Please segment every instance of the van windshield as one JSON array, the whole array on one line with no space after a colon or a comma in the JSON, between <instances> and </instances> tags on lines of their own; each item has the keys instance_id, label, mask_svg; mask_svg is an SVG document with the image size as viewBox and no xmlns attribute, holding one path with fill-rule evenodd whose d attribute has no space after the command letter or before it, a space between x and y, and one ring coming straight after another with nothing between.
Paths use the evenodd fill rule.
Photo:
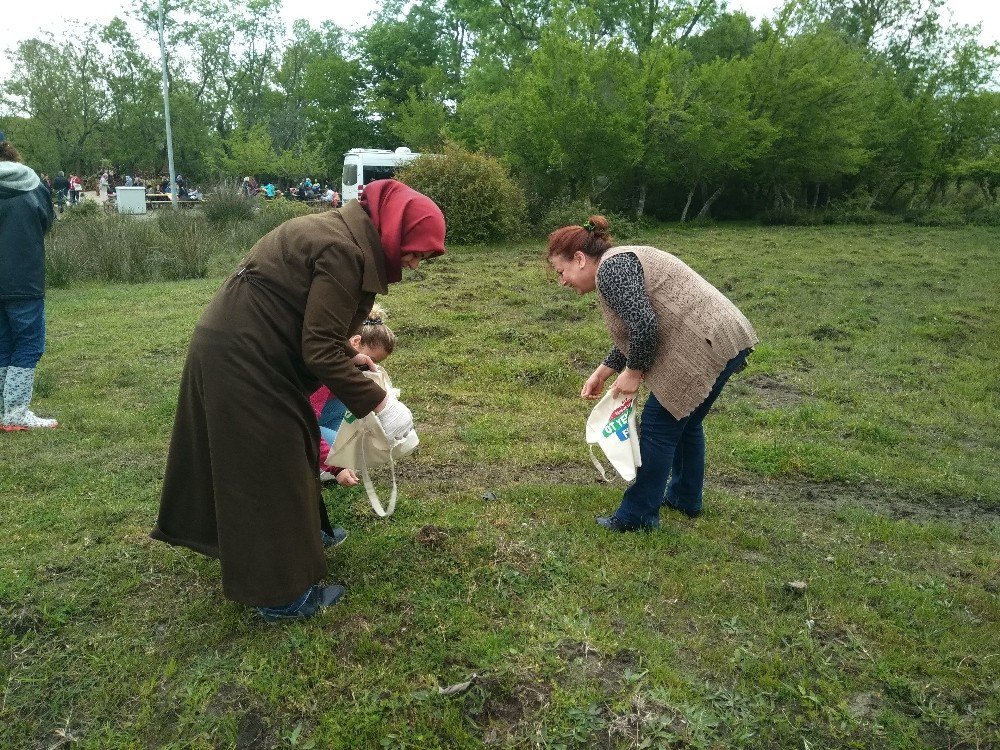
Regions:
<instances>
[{"instance_id":1,"label":"van windshield","mask_svg":"<svg viewBox=\"0 0 1000 750\"><path fill-rule=\"evenodd\" d=\"M357 182L357 164L345 164L343 169L342 178L342 184L354 186Z\"/></svg>"},{"instance_id":2,"label":"van windshield","mask_svg":"<svg viewBox=\"0 0 1000 750\"><path fill-rule=\"evenodd\" d=\"M369 183L376 180L388 179L392 178L396 170L396 166L381 166L365 165L363 168L363 184L367 185Z\"/></svg>"}]
</instances>

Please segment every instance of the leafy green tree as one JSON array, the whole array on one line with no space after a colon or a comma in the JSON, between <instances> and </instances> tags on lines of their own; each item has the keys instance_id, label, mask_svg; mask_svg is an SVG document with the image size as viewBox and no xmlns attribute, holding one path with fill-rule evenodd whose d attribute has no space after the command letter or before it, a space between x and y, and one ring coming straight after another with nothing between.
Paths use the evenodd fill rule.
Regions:
<instances>
[{"instance_id":1,"label":"leafy green tree","mask_svg":"<svg viewBox=\"0 0 1000 750\"><path fill-rule=\"evenodd\" d=\"M51 33L21 42L15 49L11 58L13 72L0 93L0 100L10 111L30 118L32 125L18 138L26 152L44 155L46 160L39 167L51 172L61 169L82 173L100 160L97 149L101 128L111 109L109 93L103 79L103 60L99 48L99 31L95 25L77 28L72 42L64 43L56 40Z\"/></svg>"},{"instance_id":2,"label":"leafy green tree","mask_svg":"<svg viewBox=\"0 0 1000 750\"><path fill-rule=\"evenodd\" d=\"M996 70L1000 51L996 46L984 47L969 33L959 33L953 36L955 43L947 62L940 70L938 96L944 128L938 147L936 171L931 189L932 197L942 195L947 184L952 176L965 176L961 165L987 159L1000 148L1000 111L997 107L998 100L995 90L990 90L991 78Z\"/></svg>"},{"instance_id":3,"label":"leafy green tree","mask_svg":"<svg viewBox=\"0 0 1000 750\"><path fill-rule=\"evenodd\" d=\"M390 4L373 24L362 33L358 52L365 77L366 103L373 129L379 136L379 145L385 147L395 146L394 136L417 134L425 144L441 143L440 130L451 114L446 102L452 99L458 82L458 63L455 47L445 24L445 17L432 1L413 4L402 18L396 16L396 7ZM438 125L438 133L428 133L427 128Z\"/></svg>"},{"instance_id":4,"label":"leafy green tree","mask_svg":"<svg viewBox=\"0 0 1000 750\"><path fill-rule=\"evenodd\" d=\"M545 30L540 45L527 64L510 72L501 91L477 89L471 79L467 87L465 103L483 139L508 158L537 200L548 202L559 196L596 198L614 182L614 178L627 173L637 164L643 153L643 82L637 73L638 61L617 42L592 46L570 36L564 28L554 25Z\"/></svg>"},{"instance_id":5,"label":"leafy green tree","mask_svg":"<svg viewBox=\"0 0 1000 750\"><path fill-rule=\"evenodd\" d=\"M713 205L733 179L770 154L777 133L769 118L750 107L751 93L748 78L749 65L746 60L717 60L696 69L691 79L685 107L678 115L669 153L675 163L678 175L689 188L680 221L685 221L697 189L706 196L698 217L708 216Z\"/></svg>"},{"instance_id":6,"label":"leafy green tree","mask_svg":"<svg viewBox=\"0 0 1000 750\"><path fill-rule=\"evenodd\" d=\"M422 96L411 88L406 102L399 105L394 122L389 127L392 133L398 137L401 142L416 150L427 152L440 150L444 142L445 133L452 118L447 96L448 85L443 73L430 71L422 87Z\"/></svg>"},{"instance_id":7,"label":"leafy green tree","mask_svg":"<svg viewBox=\"0 0 1000 750\"><path fill-rule=\"evenodd\" d=\"M210 122L210 113L206 113L189 84L178 80L170 94L170 100L175 170L188 178L205 179L215 174L222 146L220 138ZM158 171L162 174L167 174L165 133L162 127L155 142L160 159Z\"/></svg>"},{"instance_id":8,"label":"leafy green tree","mask_svg":"<svg viewBox=\"0 0 1000 750\"><path fill-rule=\"evenodd\" d=\"M171 63L171 75L190 83L189 92L208 118L220 138L224 138L239 125L250 127L265 118L268 86L279 58L280 40L283 30L280 15L281 0L163 0L165 11L164 27ZM151 33L156 33L160 0L142 0L135 14Z\"/></svg>"},{"instance_id":9,"label":"leafy green tree","mask_svg":"<svg viewBox=\"0 0 1000 750\"><path fill-rule=\"evenodd\" d=\"M654 204L666 204L666 195L658 187L682 180L680 167L673 155L676 132L691 90L689 80L691 72L690 55L678 47L661 45L646 51L641 57L640 78L643 84L642 120L642 153L630 176L635 191L634 214L641 217L646 211L647 201L651 197ZM654 195L648 195L652 184Z\"/></svg>"},{"instance_id":10,"label":"leafy green tree","mask_svg":"<svg viewBox=\"0 0 1000 750\"><path fill-rule=\"evenodd\" d=\"M911 192L933 176L943 132L941 107L935 97L929 93L912 98L905 95L891 69L884 69L869 84L873 92L872 109L880 116L871 118L864 140L872 158L859 174L856 184L849 179L844 181L846 190L860 190L868 209L889 207L907 187Z\"/></svg>"},{"instance_id":11,"label":"leafy green tree","mask_svg":"<svg viewBox=\"0 0 1000 750\"><path fill-rule=\"evenodd\" d=\"M374 128L368 117L362 95L363 72L359 62L345 58L341 53L329 52L324 56L308 63L299 92L305 104L304 115L307 125L306 142L290 146L288 150L297 153L315 153L325 172L332 174L342 165L344 153L351 148L368 146L374 143ZM298 177L304 176L305 172L299 172Z\"/></svg>"},{"instance_id":12,"label":"leafy green tree","mask_svg":"<svg viewBox=\"0 0 1000 750\"><path fill-rule=\"evenodd\" d=\"M553 6L558 4L556 0L445 0L445 12L456 20L454 27L463 43L473 50L477 58L502 61L506 65L512 65L523 60L533 52L541 38L542 30L552 19Z\"/></svg>"},{"instance_id":13,"label":"leafy green tree","mask_svg":"<svg viewBox=\"0 0 1000 750\"><path fill-rule=\"evenodd\" d=\"M770 195L776 208L805 202L803 191L811 184L815 186L855 174L868 163L871 156L864 140L874 118L880 115L872 108L876 101L871 87L872 71L862 52L834 31L821 30L792 37L775 34L758 46L748 60L751 85L750 110L755 118L769 120L774 129L773 149L756 163L754 176L759 192Z\"/></svg>"},{"instance_id":14,"label":"leafy green tree","mask_svg":"<svg viewBox=\"0 0 1000 750\"><path fill-rule=\"evenodd\" d=\"M274 173L278 175L284 185L294 184L308 175L317 180L320 179L320 175L330 176L329 164L321 150L305 146L301 146L296 148L285 150L276 155L273 162Z\"/></svg>"},{"instance_id":15,"label":"leafy green tree","mask_svg":"<svg viewBox=\"0 0 1000 750\"><path fill-rule=\"evenodd\" d=\"M695 64L709 63L718 58L725 60L736 58L744 58L749 56L757 42L761 41L761 34L753 25L749 16L742 12L722 14L713 19L701 32L686 39L681 46L690 53Z\"/></svg>"},{"instance_id":16,"label":"leafy green tree","mask_svg":"<svg viewBox=\"0 0 1000 750\"><path fill-rule=\"evenodd\" d=\"M919 48L925 48L940 35L941 26L940 22L941 10L945 5L945 0L800 0L786 7L786 18L797 32L814 32L823 27L836 30L846 38L866 48L886 51L893 55L901 54L903 58L918 54Z\"/></svg>"},{"instance_id":17,"label":"leafy green tree","mask_svg":"<svg viewBox=\"0 0 1000 750\"><path fill-rule=\"evenodd\" d=\"M310 64L328 57L340 58L346 46L341 28L329 22L316 29L312 28L308 22L301 20L294 23L290 42L285 46L280 63L274 75L274 102L269 111L269 122L271 138L277 149L284 150L295 148L306 140L309 124L307 110L309 103L305 90L307 74Z\"/></svg>"},{"instance_id":18,"label":"leafy green tree","mask_svg":"<svg viewBox=\"0 0 1000 750\"><path fill-rule=\"evenodd\" d=\"M222 173L229 176L240 175L244 176L269 174L275 171L276 160L272 140L265 123L261 123L248 129L237 129L223 143L224 151L219 158L219 166Z\"/></svg>"},{"instance_id":19,"label":"leafy green tree","mask_svg":"<svg viewBox=\"0 0 1000 750\"><path fill-rule=\"evenodd\" d=\"M130 173L137 171L148 173L158 172L163 162L164 121L160 70L142 51L122 18L115 18L99 32L104 48L104 76L108 91L110 107L100 140L100 155L114 168Z\"/></svg>"},{"instance_id":20,"label":"leafy green tree","mask_svg":"<svg viewBox=\"0 0 1000 750\"><path fill-rule=\"evenodd\" d=\"M597 15L601 20L605 33L611 36L622 34L632 49L640 54L659 45L682 43L698 26L707 24L717 12L717 0L602 0L594 4Z\"/></svg>"}]
</instances>

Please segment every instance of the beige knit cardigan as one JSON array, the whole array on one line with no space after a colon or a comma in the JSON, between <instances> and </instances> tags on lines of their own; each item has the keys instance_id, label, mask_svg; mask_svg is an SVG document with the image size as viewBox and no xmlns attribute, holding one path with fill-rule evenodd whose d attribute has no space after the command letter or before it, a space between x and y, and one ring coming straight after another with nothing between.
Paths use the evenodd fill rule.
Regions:
<instances>
[{"instance_id":1,"label":"beige knit cardigan","mask_svg":"<svg viewBox=\"0 0 1000 750\"><path fill-rule=\"evenodd\" d=\"M645 384L663 406L678 420L690 415L705 399L728 362L741 351L754 346L759 340L750 322L728 298L677 257L652 247L640 246L623 246L611 249L603 255L599 264L620 253L634 253L642 266L645 289L658 319L659 341L654 359L644 374ZM615 346L628 357L629 330L598 292L599 305Z\"/></svg>"}]
</instances>

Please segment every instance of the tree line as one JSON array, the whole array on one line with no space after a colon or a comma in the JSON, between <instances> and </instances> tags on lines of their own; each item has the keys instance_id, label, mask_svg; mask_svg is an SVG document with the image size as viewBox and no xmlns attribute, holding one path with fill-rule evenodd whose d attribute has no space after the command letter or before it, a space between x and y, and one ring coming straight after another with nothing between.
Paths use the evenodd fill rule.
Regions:
<instances>
[{"instance_id":1,"label":"tree line","mask_svg":"<svg viewBox=\"0 0 1000 750\"><path fill-rule=\"evenodd\" d=\"M249 175L287 181L339 175L344 152L353 147L394 148L439 152L448 144L493 155L506 165L536 212L556 201L587 200L624 213L674 219L751 217L767 211L813 210L833 204L896 212L962 199L996 207L1000 177L1000 94L996 76L999 48L980 44L974 28L951 26L943 18L943 0L792 0L774 18L757 22L715 0L387 0L365 28L350 33L330 22L316 27L299 20L288 31L280 19L281 0L164 0L175 164L190 181ZM64 39L47 34L21 43L9 53L14 72L0 84L5 130L38 169L93 174L103 168L161 174L166 168L159 57L144 53L141 40L156 36L158 0L142 0L131 21L82 27Z\"/></svg>"}]
</instances>

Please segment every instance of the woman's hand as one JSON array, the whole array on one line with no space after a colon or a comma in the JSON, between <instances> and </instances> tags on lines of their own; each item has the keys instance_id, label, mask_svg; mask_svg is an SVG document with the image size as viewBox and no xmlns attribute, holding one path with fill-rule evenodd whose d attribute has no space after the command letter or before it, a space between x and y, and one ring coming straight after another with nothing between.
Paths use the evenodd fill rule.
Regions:
<instances>
[{"instance_id":1,"label":"woman's hand","mask_svg":"<svg viewBox=\"0 0 1000 750\"><path fill-rule=\"evenodd\" d=\"M615 371L602 363L592 374L585 383L580 394L581 398L592 400L597 400L600 398L607 380Z\"/></svg>"},{"instance_id":2,"label":"woman's hand","mask_svg":"<svg viewBox=\"0 0 1000 750\"><path fill-rule=\"evenodd\" d=\"M358 484L359 480L358 476L351 470L346 468L338 472L335 478L338 484L346 487L350 487Z\"/></svg>"},{"instance_id":3,"label":"woman's hand","mask_svg":"<svg viewBox=\"0 0 1000 750\"><path fill-rule=\"evenodd\" d=\"M355 366L361 367L363 366L373 372L377 371L378 364L369 356L363 353L359 353L350 359Z\"/></svg>"},{"instance_id":4,"label":"woman's hand","mask_svg":"<svg viewBox=\"0 0 1000 750\"><path fill-rule=\"evenodd\" d=\"M625 368L612 385L611 393L614 398L625 397L633 397L637 394L639 386L643 378L643 371L629 368Z\"/></svg>"},{"instance_id":5,"label":"woman's hand","mask_svg":"<svg viewBox=\"0 0 1000 750\"><path fill-rule=\"evenodd\" d=\"M599 399L602 393L606 379L601 377L596 372L588 378L583 387L580 394L582 398L590 400L595 400Z\"/></svg>"}]
</instances>

